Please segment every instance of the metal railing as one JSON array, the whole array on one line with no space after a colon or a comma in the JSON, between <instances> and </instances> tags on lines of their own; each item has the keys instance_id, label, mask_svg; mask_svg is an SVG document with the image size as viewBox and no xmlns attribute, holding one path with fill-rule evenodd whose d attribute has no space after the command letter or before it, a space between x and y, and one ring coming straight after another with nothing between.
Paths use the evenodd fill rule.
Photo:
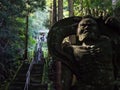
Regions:
<instances>
[{"instance_id":1,"label":"metal railing","mask_svg":"<svg viewBox=\"0 0 120 90\"><path fill-rule=\"evenodd\" d=\"M26 75L26 80L24 90L28 90L28 88L30 84L30 73L34 63L35 63L34 58L30 64L29 68Z\"/></svg>"},{"instance_id":2,"label":"metal railing","mask_svg":"<svg viewBox=\"0 0 120 90\"><path fill-rule=\"evenodd\" d=\"M29 66L28 70L26 74L26 80L24 90L29 90L30 80L31 71L33 67L33 64L38 63L40 60L41 62L42 57L43 59L43 55L41 42L40 39L36 45L34 52L34 57L31 62Z\"/></svg>"}]
</instances>

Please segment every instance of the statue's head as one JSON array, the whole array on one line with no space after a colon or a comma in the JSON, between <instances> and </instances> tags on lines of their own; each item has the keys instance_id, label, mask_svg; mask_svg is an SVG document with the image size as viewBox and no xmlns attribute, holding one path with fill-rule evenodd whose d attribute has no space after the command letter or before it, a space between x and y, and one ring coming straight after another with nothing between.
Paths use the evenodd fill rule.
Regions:
<instances>
[{"instance_id":1,"label":"statue's head","mask_svg":"<svg viewBox=\"0 0 120 90\"><path fill-rule=\"evenodd\" d=\"M79 37L79 41L83 41L87 39L96 39L98 35L98 27L97 23L93 17L87 16L85 18L84 16L80 22L79 21L77 32L77 36Z\"/></svg>"}]
</instances>

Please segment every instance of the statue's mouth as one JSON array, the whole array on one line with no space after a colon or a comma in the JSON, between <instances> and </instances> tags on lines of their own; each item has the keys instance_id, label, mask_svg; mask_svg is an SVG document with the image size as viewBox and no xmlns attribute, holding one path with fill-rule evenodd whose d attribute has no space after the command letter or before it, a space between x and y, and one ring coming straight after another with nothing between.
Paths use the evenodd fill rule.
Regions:
<instances>
[{"instance_id":1,"label":"statue's mouth","mask_svg":"<svg viewBox=\"0 0 120 90\"><path fill-rule=\"evenodd\" d=\"M88 28L84 30L83 33L83 34L87 34L94 33L92 32L94 31L89 28Z\"/></svg>"}]
</instances>

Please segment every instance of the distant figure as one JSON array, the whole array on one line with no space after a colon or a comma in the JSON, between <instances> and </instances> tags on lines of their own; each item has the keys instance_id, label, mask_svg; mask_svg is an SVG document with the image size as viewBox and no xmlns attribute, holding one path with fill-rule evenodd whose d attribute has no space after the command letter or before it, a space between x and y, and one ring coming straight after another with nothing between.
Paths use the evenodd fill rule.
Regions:
<instances>
[{"instance_id":1,"label":"distant figure","mask_svg":"<svg viewBox=\"0 0 120 90\"><path fill-rule=\"evenodd\" d=\"M46 35L43 34L40 39L41 39L42 43L43 42L45 41L45 37L44 36Z\"/></svg>"},{"instance_id":2,"label":"distant figure","mask_svg":"<svg viewBox=\"0 0 120 90\"><path fill-rule=\"evenodd\" d=\"M34 56L35 58L36 63L41 62L43 65L44 61L44 55L42 49L42 43L40 39L37 40L39 40L36 45L35 54Z\"/></svg>"}]
</instances>

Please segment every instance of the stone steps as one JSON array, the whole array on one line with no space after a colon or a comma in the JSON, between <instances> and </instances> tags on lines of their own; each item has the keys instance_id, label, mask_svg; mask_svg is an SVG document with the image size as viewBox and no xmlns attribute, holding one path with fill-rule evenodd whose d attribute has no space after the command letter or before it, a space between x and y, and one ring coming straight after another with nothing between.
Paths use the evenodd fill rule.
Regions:
<instances>
[{"instance_id":1,"label":"stone steps","mask_svg":"<svg viewBox=\"0 0 120 90\"><path fill-rule=\"evenodd\" d=\"M41 64L33 64L33 68L31 70L30 78L30 82L29 89L27 90L47 90L47 84L41 84L42 80L43 70L43 66L45 65ZM24 88L26 80L26 74L28 70L29 66L29 64L23 64L19 71L18 72L15 78L11 83L9 86L8 90L24 90Z\"/></svg>"}]
</instances>

